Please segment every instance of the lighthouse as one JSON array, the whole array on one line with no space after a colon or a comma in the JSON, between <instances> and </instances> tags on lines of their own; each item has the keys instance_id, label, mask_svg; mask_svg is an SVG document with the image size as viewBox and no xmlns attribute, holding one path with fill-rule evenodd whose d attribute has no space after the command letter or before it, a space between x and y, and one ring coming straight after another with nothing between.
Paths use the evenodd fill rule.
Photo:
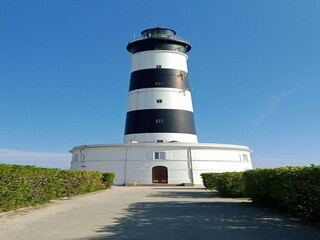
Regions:
<instances>
[{"instance_id":1,"label":"lighthouse","mask_svg":"<svg viewBox=\"0 0 320 240\"><path fill-rule=\"evenodd\" d=\"M186 53L191 50L191 45L187 41L177 37L175 31L171 29L161 28L150 28L141 32L142 37L129 42L126 49L132 54L131 59L131 67L130 84L128 98L128 109L126 117L124 143L173 142L198 143L196 132L191 94L189 85L188 68L187 63L188 57Z\"/></svg>"},{"instance_id":2,"label":"lighthouse","mask_svg":"<svg viewBox=\"0 0 320 240\"><path fill-rule=\"evenodd\" d=\"M189 80L188 67L188 53L192 48L189 42L177 36L175 31L170 28L149 28L141 32L141 37L131 40L126 47L130 54L131 60L130 82L123 143L91 144L76 146L69 150L72 154L71 169L90 171L115 172L115 185L158 184L162 185L173 184L202 185L201 173L216 172L244 171L252 168L251 151L249 147L241 145L213 143L199 143L196 131Z\"/></svg>"}]
</instances>

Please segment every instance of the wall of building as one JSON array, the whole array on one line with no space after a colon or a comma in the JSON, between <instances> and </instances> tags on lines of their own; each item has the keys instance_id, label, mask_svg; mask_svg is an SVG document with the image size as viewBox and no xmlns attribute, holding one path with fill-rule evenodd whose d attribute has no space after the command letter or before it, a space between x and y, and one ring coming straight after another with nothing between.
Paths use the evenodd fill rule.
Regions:
<instances>
[{"instance_id":1,"label":"wall of building","mask_svg":"<svg viewBox=\"0 0 320 240\"><path fill-rule=\"evenodd\" d=\"M197 147L195 143L192 147L188 145L181 146L174 146L154 144L152 146L133 144L103 147L77 148L72 150L73 158L71 165L71 169L86 170L93 170L107 172L115 172L116 175L115 184L122 185L126 183L131 183L152 184L152 168L156 166L164 166L168 168L168 184L174 184L189 183L202 184L201 173L206 172L245 171L243 170L252 169L252 165L250 157L250 150L228 149L216 149L214 146L210 147ZM155 152L160 152L164 153L165 159L155 159Z\"/></svg>"}]
</instances>

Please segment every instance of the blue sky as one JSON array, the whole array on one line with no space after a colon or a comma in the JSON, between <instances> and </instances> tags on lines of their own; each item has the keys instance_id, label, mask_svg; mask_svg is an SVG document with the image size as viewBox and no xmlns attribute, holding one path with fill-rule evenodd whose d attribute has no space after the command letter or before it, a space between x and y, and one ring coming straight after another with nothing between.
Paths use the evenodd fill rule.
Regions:
<instances>
[{"instance_id":1,"label":"blue sky","mask_svg":"<svg viewBox=\"0 0 320 240\"><path fill-rule=\"evenodd\" d=\"M74 146L88 144L121 143L123 138L130 70L130 55L126 50L126 45L133 37L138 37L143 29L157 26L171 28L180 36L190 41L192 49L189 55L189 68L197 133L200 142L221 143L248 145L253 151L252 156L255 167L320 164L320 17L320 1L157 1L140 1L28 0L1 0L0 6L0 162L15 163L68 168L71 155L67 152Z\"/></svg>"}]
</instances>

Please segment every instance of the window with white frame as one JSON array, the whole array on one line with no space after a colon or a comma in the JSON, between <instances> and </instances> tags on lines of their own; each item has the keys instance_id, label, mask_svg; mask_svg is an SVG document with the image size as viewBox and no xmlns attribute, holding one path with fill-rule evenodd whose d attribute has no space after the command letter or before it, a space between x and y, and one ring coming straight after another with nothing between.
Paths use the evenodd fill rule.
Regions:
<instances>
[{"instance_id":1,"label":"window with white frame","mask_svg":"<svg viewBox=\"0 0 320 240\"><path fill-rule=\"evenodd\" d=\"M165 159L166 155L165 152L154 152L154 159L156 160Z\"/></svg>"},{"instance_id":2,"label":"window with white frame","mask_svg":"<svg viewBox=\"0 0 320 240\"><path fill-rule=\"evenodd\" d=\"M243 161L248 162L248 155L247 154L243 154Z\"/></svg>"}]
</instances>

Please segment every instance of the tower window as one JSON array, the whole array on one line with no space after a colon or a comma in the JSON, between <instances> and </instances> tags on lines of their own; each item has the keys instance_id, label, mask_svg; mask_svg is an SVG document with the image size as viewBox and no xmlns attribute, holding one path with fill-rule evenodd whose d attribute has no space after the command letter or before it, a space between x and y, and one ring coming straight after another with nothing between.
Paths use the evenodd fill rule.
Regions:
<instances>
[{"instance_id":1,"label":"tower window","mask_svg":"<svg viewBox=\"0 0 320 240\"><path fill-rule=\"evenodd\" d=\"M156 65L156 68L162 68L162 66L160 65Z\"/></svg>"},{"instance_id":2,"label":"tower window","mask_svg":"<svg viewBox=\"0 0 320 240\"><path fill-rule=\"evenodd\" d=\"M162 124L163 123L163 119L156 119L156 123L158 124Z\"/></svg>"},{"instance_id":3,"label":"tower window","mask_svg":"<svg viewBox=\"0 0 320 240\"><path fill-rule=\"evenodd\" d=\"M162 82L155 82L155 85L158 86L162 86Z\"/></svg>"},{"instance_id":4,"label":"tower window","mask_svg":"<svg viewBox=\"0 0 320 240\"><path fill-rule=\"evenodd\" d=\"M162 103L162 99L157 99L156 102L158 103Z\"/></svg>"},{"instance_id":5,"label":"tower window","mask_svg":"<svg viewBox=\"0 0 320 240\"><path fill-rule=\"evenodd\" d=\"M248 162L248 156L245 154L243 154L243 161Z\"/></svg>"}]
</instances>

